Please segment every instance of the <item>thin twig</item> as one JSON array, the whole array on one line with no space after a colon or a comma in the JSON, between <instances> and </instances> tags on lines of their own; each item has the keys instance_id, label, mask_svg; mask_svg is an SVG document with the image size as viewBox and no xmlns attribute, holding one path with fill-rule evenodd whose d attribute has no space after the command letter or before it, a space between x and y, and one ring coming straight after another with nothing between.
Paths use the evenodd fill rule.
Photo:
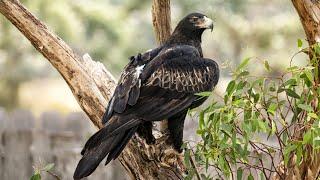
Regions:
<instances>
[{"instance_id":1,"label":"thin twig","mask_svg":"<svg viewBox=\"0 0 320 180\"><path fill-rule=\"evenodd\" d=\"M195 171L195 173L197 177L198 180L202 180L202 179L199 173L196 165L194 161L193 156L195 156L195 152L194 154L193 149L190 149L190 151L191 151L193 155L191 156L190 157L190 162L192 166ZM189 146L190 148L190 145Z\"/></svg>"},{"instance_id":2,"label":"thin twig","mask_svg":"<svg viewBox=\"0 0 320 180\"><path fill-rule=\"evenodd\" d=\"M54 173L50 171L45 171L52 176L57 180L61 180L61 178L57 175Z\"/></svg>"}]
</instances>

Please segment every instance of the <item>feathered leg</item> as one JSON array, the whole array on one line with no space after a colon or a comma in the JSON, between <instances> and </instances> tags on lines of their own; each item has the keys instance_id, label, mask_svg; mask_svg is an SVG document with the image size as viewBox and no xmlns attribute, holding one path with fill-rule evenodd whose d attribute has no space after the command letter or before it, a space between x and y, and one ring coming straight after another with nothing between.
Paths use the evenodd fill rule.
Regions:
<instances>
[{"instance_id":1,"label":"feathered leg","mask_svg":"<svg viewBox=\"0 0 320 180\"><path fill-rule=\"evenodd\" d=\"M172 117L168 118L168 128L170 133L170 137L173 143L174 148L180 153L182 152L181 145L182 147L183 141L183 134L184 122L187 112L188 111L184 111L184 112L179 113Z\"/></svg>"},{"instance_id":2,"label":"feathered leg","mask_svg":"<svg viewBox=\"0 0 320 180\"><path fill-rule=\"evenodd\" d=\"M147 121L145 122L139 126L138 130L137 131L138 135L146 140L146 143L150 145L150 144L154 144L156 139L155 138L152 133L152 129L153 125L152 122Z\"/></svg>"}]
</instances>

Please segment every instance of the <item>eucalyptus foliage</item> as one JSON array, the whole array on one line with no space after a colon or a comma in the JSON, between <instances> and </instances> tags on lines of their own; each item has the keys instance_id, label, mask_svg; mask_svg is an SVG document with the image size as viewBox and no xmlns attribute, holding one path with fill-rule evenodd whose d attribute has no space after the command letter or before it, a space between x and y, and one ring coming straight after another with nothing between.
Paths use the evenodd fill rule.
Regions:
<instances>
[{"instance_id":1,"label":"eucalyptus foliage","mask_svg":"<svg viewBox=\"0 0 320 180\"><path fill-rule=\"evenodd\" d=\"M30 178L30 180L41 180L42 178L41 173L47 173L53 177L55 178L53 179L60 180L60 177L55 174L52 172L54 168L54 163L49 163L51 164L48 164L43 167L34 167L34 172L33 174Z\"/></svg>"},{"instance_id":2,"label":"eucalyptus foliage","mask_svg":"<svg viewBox=\"0 0 320 180\"><path fill-rule=\"evenodd\" d=\"M229 83L225 91L224 96L220 99L216 98L212 103L199 113L199 125L197 133L203 139L197 145L194 151L195 160L200 168L192 165L191 163L185 163L190 169L187 179L195 175L202 176L203 179L210 179L212 174L212 169L216 169L216 174L222 178L226 177L242 179L242 175L249 179L253 179L253 177L259 177L262 179L268 179L275 173L286 172L286 168L292 163L300 164L311 148L314 154L320 147L320 126L318 104L318 96L320 89L315 85L317 80L318 74L316 68L318 65L316 54L320 49L318 45L314 47L315 51L311 64L303 67L292 66L288 68L280 76L253 76L248 70L248 65L260 66L264 66L265 74L273 70L267 61L261 62L257 62L250 58L245 58L237 68L232 68L232 79ZM185 151L187 162L190 162L192 154L190 149ZM289 162L290 156L296 156L295 162ZM301 48L303 42L298 39L298 47ZM279 162L283 162L281 170L278 166ZM201 94L206 97L212 93ZM207 172L202 174L199 172Z\"/></svg>"}]
</instances>

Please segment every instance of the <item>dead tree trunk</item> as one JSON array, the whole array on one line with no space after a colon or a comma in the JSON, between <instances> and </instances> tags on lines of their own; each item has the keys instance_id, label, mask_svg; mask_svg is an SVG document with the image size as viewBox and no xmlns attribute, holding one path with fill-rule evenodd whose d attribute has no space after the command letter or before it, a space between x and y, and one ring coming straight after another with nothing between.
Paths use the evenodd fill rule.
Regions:
<instances>
[{"instance_id":1,"label":"dead tree trunk","mask_svg":"<svg viewBox=\"0 0 320 180\"><path fill-rule=\"evenodd\" d=\"M108 101L115 87L115 80L112 76L101 63L93 61L88 54L82 57L76 54L72 50L63 40L53 33L49 31L47 27L35 17L17 0L0 0L0 13L4 15L12 24L18 28L21 32L43 56L47 58L50 63L56 68L65 80L71 89L80 106L86 113L90 119L98 128L102 128L101 119ZM184 168L181 158L172 148L165 143L167 138L158 132L158 138L155 145L149 146L141 139L135 136L129 143L119 158L121 163L133 179L183 179L182 175ZM159 35L160 40L167 35ZM157 26L156 29L161 29L161 26Z\"/></svg>"}]
</instances>

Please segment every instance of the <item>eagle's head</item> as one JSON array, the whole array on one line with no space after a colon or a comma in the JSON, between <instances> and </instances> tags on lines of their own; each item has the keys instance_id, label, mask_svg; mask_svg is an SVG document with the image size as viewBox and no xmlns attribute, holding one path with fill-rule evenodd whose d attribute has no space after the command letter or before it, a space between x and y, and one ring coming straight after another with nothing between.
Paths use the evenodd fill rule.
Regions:
<instances>
[{"instance_id":1,"label":"eagle's head","mask_svg":"<svg viewBox=\"0 0 320 180\"><path fill-rule=\"evenodd\" d=\"M209 29L213 30L213 20L209 18L205 15L200 13L191 13L182 19L178 24L174 31L174 33L179 33L184 35L190 38L195 39L201 39L201 36L204 31L204 30Z\"/></svg>"}]
</instances>

